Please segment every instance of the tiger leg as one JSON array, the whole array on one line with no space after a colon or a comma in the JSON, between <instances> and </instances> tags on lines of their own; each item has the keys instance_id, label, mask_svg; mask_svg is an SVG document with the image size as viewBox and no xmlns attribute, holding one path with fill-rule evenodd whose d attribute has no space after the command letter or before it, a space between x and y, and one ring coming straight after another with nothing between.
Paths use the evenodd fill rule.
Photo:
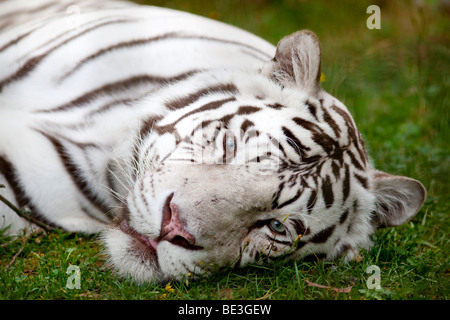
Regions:
<instances>
[{"instance_id":1,"label":"tiger leg","mask_svg":"<svg viewBox=\"0 0 450 320\"><path fill-rule=\"evenodd\" d=\"M7 132L3 135L8 143L0 143L3 148L0 152L0 183L7 187L0 189L1 194L19 208L28 208L32 216L43 223L69 231L74 232L95 233L101 230L108 219L102 219L94 215L88 215L91 209L81 193L76 188L71 178L61 163L59 156L53 145L47 138L33 130L26 128L22 128L15 137ZM13 210L4 204L0 205L0 226L5 226L11 225L6 233L13 234L31 225L16 214Z\"/></svg>"},{"instance_id":2,"label":"tiger leg","mask_svg":"<svg viewBox=\"0 0 450 320\"><path fill-rule=\"evenodd\" d=\"M11 235L16 235L21 233L26 230L31 232L37 230L38 227L18 215L11 206L13 206L18 209L18 204L13 191L4 174L0 173L0 195L5 201L0 201L0 230L4 230L4 234ZM0 168L4 169L3 168L0 158ZM7 205L6 201L10 202Z\"/></svg>"}]
</instances>

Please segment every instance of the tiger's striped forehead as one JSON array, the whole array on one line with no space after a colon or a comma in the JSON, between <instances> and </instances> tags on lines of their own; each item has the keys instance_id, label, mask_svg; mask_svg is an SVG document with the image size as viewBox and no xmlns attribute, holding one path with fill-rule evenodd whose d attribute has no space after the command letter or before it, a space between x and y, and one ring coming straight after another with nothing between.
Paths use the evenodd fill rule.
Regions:
<instances>
[{"instance_id":1,"label":"tiger's striped forehead","mask_svg":"<svg viewBox=\"0 0 450 320\"><path fill-rule=\"evenodd\" d=\"M259 167L259 174L271 174L277 176L279 181L278 189L273 193L271 210L282 210L286 208L295 212L302 208L308 212L316 211L322 213L333 207L342 208L355 208L359 205L353 195L355 190L369 189L369 182L365 172L368 165L368 159L361 136L345 106L335 98L322 90L316 99L300 91L282 87L263 77L254 77L251 84L241 81L228 81L224 76L221 82L198 88L176 98L169 91L162 99L166 108L170 110L167 116L152 117L144 127L150 131L142 133L150 138L146 156L140 158L155 164L162 164L167 161L185 164L206 164L235 165ZM230 143L236 150L227 151L227 139L233 139ZM333 185L340 185L342 191L337 192Z\"/></svg>"},{"instance_id":2,"label":"tiger's striped forehead","mask_svg":"<svg viewBox=\"0 0 450 320\"><path fill-rule=\"evenodd\" d=\"M318 98L311 97L299 91L281 87L264 77L257 78L250 84L233 80L210 84L175 98L170 92L161 98L165 106L170 112L165 116L151 117L143 127L148 132L140 132L144 135L153 135L152 148L162 136L170 136L173 140L173 148L177 147L180 143L189 144L201 144L219 136L225 132L236 139L238 152L247 148L254 139L271 140L271 150L265 150L280 156L281 163L287 166L294 164L311 165L325 158L339 160L345 152L350 154L351 162L362 169L366 166L367 159L362 140L352 118L343 104L325 92L321 92ZM204 140L197 140L200 135Z\"/></svg>"}]
</instances>

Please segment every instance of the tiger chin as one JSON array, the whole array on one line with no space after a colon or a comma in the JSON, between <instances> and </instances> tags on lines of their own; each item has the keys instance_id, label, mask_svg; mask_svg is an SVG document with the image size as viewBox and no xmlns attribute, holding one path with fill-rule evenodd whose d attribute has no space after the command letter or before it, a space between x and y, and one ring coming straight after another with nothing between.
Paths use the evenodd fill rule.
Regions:
<instances>
[{"instance_id":1,"label":"tiger chin","mask_svg":"<svg viewBox=\"0 0 450 320\"><path fill-rule=\"evenodd\" d=\"M418 180L377 171L371 164L358 129L345 105L321 88L321 50L318 38L312 31L299 31L280 40L276 48L250 33L211 20L171 10L105 1L101 9L80 3L79 25L74 29L63 23L67 16L57 12L57 2L48 1L47 11L55 10L55 17L44 21L58 25L47 30L48 40L36 36L36 58L25 41L42 27L38 23L19 28L14 39L11 33L0 34L0 47L6 53L0 79L0 138L0 156L0 183L7 187L0 192L18 206L28 206L38 219L69 231L94 233L99 231L109 265L122 277L129 276L138 282L156 282L206 275L225 267L237 268L285 259L289 260L354 258L361 248L370 248L372 235L378 228L398 226L412 219L422 206L426 196L425 188ZM4 205L0 212L13 231L31 226ZM28 55L11 55L11 43ZM28 89L28 98L18 99L15 91ZM25 124L13 116L22 112L27 115ZM167 20L163 25L155 24L161 16ZM22 67L16 56L26 57ZM79 42L90 37L96 42ZM26 142L33 147L24 149Z\"/></svg>"}]
</instances>

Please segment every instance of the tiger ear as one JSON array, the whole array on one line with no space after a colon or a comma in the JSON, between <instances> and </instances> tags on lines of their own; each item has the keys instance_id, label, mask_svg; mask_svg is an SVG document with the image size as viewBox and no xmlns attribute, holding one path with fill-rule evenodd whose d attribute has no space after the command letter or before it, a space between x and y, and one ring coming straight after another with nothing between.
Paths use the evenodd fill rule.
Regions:
<instances>
[{"instance_id":1,"label":"tiger ear","mask_svg":"<svg viewBox=\"0 0 450 320\"><path fill-rule=\"evenodd\" d=\"M316 96L320 88L321 62L321 51L318 37L313 32L306 30L302 30L285 37L280 40L277 46L275 57L264 65L261 72L284 86L294 86L299 88L312 96Z\"/></svg>"},{"instance_id":2,"label":"tiger ear","mask_svg":"<svg viewBox=\"0 0 450 320\"><path fill-rule=\"evenodd\" d=\"M383 172L374 170L372 174L373 179L373 183L376 199L376 212L372 219L376 223L378 228L398 226L403 224L413 218L422 206L426 198L426 191L422 183L416 180L407 177L391 175Z\"/></svg>"}]
</instances>

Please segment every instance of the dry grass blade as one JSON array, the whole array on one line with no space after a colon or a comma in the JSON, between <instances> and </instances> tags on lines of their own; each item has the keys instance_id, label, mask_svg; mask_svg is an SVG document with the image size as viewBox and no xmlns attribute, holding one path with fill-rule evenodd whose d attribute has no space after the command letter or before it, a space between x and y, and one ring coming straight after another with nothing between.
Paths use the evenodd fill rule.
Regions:
<instances>
[{"instance_id":1,"label":"dry grass blade","mask_svg":"<svg viewBox=\"0 0 450 320\"><path fill-rule=\"evenodd\" d=\"M338 293L350 293L352 289L353 286L351 286L344 288L339 288L327 286L322 285L305 280L308 286L317 287L317 288L326 289L332 290Z\"/></svg>"},{"instance_id":2,"label":"dry grass blade","mask_svg":"<svg viewBox=\"0 0 450 320\"><path fill-rule=\"evenodd\" d=\"M23 251L28 240L30 236L30 234L22 237L22 245L18 251L13 257L6 267L5 268L5 273L6 273L9 267L13 265L17 258L22 252Z\"/></svg>"},{"instance_id":3,"label":"dry grass blade","mask_svg":"<svg viewBox=\"0 0 450 320\"><path fill-rule=\"evenodd\" d=\"M279 290L279 288L277 289L272 292L271 293L271 289L270 289L266 292L264 296L254 299L257 300L264 300L266 299Z\"/></svg>"}]
</instances>

